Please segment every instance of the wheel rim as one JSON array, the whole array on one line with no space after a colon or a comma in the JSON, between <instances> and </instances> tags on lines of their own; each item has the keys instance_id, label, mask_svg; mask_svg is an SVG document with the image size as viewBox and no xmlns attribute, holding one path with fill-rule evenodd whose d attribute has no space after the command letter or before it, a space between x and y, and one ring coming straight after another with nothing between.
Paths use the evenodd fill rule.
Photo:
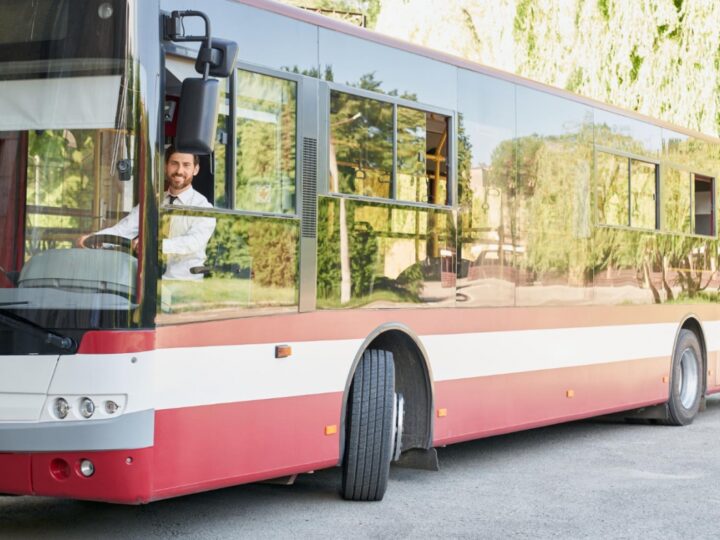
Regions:
<instances>
[{"instance_id":1,"label":"wheel rim","mask_svg":"<svg viewBox=\"0 0 720 540\"><path fill-rule=\"evenodd\" d=\"M402 437L404 425L404 399L402 394L395 393L395 397L393 411L393 429L392 438L393 442L392 457L392 461L397 461L400 457L402 449Z\"/></svg>"},{"instance_id":2,"label":"wheel rim","mask_svg":"<svg viewBox=\"0 0 720 540\"><path fill-rule=\"evenodd\" d=\"M688 348L682 353L680 365L678 385L681 403L685 409L691 409L696 401L699 376L698 364L697 356L692 348Z\"/></svg>"}]
</instances>

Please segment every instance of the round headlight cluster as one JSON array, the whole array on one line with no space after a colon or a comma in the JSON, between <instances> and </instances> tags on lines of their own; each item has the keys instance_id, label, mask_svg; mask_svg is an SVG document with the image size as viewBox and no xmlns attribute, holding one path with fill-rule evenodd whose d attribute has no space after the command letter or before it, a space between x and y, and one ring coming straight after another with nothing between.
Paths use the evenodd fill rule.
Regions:
<instances>
[{"instance_id":1,"label":"round headlight cluster","mask_svg":"<svg viewBox=\"0 0 720 540\"><path fill-rule=\"evenodd\" d=\"M108 399L104 396L86 396L80 397L76 396L60 397L62 396L52 397L47 410L51 416L59 420L72 419L78 420L96 418L106 418L109 416L117 416L125 403L116 399Z\"/></svg>"}]
</instances>

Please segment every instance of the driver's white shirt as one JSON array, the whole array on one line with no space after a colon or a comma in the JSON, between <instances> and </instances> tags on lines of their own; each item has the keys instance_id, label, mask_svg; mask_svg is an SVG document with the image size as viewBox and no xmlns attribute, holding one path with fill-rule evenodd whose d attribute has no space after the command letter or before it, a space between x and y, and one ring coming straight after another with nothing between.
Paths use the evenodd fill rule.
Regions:
<instances>
[{"instance_id":1,"label":"driver's white shirt","mask_svg":"<svg viewBox=\"0 0 720 540\"><path fill-rule=\"evenodd\" d=\"M186 215L170 215L168 237L162 240L162 251L167 257L167 267L162 279L201 280L204 274L190 274L190 268L203 266L206 256L205 250L208 242L214 231L216 220L212 218L190 216ZM109 234L123 237L131 240L138 236L139 230L139 206L134 206L129 214L112 226L101 230L94 234ZM179 195L173 205L213 208L204 196L190 187ZM170 200L168 191L164 196L164 204L169 205Z\"/></svg>"}]
</instances>

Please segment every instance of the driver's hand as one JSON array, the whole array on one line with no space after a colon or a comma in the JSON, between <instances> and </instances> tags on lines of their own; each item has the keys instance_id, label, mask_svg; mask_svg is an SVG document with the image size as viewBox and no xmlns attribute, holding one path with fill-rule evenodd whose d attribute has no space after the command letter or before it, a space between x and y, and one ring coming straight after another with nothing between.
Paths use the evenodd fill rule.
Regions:
<instances>
[{"instance_id":1,"label":"driver's hand","mask_svg":"<svg viewBox=\"0 0 720 540\"><path fill-rule=\"evenodd\" d=\"M92 234L89 234L81 236L76 240L76 243L77 247L83 248L87 247L84 244L85 240L89 237L93 235Z\"/></svg>"}]
</instances>

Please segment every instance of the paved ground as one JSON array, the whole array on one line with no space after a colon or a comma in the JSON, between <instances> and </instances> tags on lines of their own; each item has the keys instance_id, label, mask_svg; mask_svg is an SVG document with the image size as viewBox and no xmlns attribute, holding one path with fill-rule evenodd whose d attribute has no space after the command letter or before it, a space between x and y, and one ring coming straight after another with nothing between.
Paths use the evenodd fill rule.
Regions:
<instances>
[{"instance_id":1,"label":"paved ground","mask_svg":"<svg viewBox=\"0 0 720 540\"><path fill-rule=\"evenodd\" d=\"M717 538L720 525L720 399L714 398L694 424L686 428L581 422L451 446L439 450L441 471L435 473L394 468L386 497L382 503L347 503L338 498L339 472L335 469L301 477L294 486L250 485L134 507L23 497L0 497L0 538L262 538L291 537L315 538L358 537L393 538L446 537L491 538Z\"/></svg>"}]
</instances>

